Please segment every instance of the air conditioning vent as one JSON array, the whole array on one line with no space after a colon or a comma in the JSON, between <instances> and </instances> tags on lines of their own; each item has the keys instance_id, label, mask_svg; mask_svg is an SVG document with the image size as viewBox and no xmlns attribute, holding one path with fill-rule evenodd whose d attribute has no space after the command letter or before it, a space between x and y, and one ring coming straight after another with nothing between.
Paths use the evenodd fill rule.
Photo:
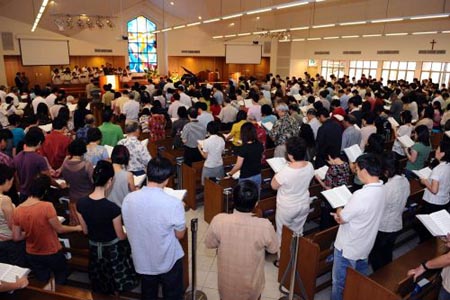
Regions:
<instances>
[{"instance_id":1,"label":"air conditioning vent","mask_svg":"<svg viewBox=\"0 0 450 300\"><path fill-rule=\"evenodd\" d=\"M11 32L3 32L1 33L2 47L4 51L6 51L10 50L14 50L13 33Z\"/></svg>"},{"instance_id":2,"label":"air conditioning vent","mask_svg":"<svg viewBox=\"0 0 450 300\"><path fill-rule=\"evenodd\" d=\"M362 53L362 51L343 51L342 53L345 55L361 55Z\"/></svg>"},{"instance_id":3,"label":"air conditioning vent","mask_svg":"<svg viewBox=\"0 0 450 300\"><path fill-rule=\"evenodd\" d=\"M394 54L398 54L401 52L398 50L378 50L377 53L378 54L383 55Z\"/></svg>"},{"instance_id":4,"label":"air conditioning vent","mask_svg":"<svg viewBox=\"0 0 450 300\"><path fill-rule=\"evenodd\" d=\"M94 52L99 53L111 53L114 51L111 49L94 49Z\"/></svg>"},{"instance_id":5,"label":"air conditioning vent","mask_svg":"<svg viewBox=\"0 0 450 300\"><path fill-rule=\"evenodd\" d=\"M420 50L419 49L418 54L446 54L446 50Z\"/></svg>"},{"instance_id":6,"label":"air conditioning vent","mask_svg":"<svg viewBox=\"0 0 450 300\"><path fill-rule=\"evenodd\" d=\"M200 50L182 50L181 53L188 54L199 54L200 52Z\"/></svg>"},{"instance_id":7,"label":"air conditioning vent","mask_svg":"<svg viewBox=\"0 0 450 300\"><path fill-rule=\"evenodd\" d=\"M317 55L330 55L330 51L315 51L314 54Z\"/></svg>"}]
</instances>

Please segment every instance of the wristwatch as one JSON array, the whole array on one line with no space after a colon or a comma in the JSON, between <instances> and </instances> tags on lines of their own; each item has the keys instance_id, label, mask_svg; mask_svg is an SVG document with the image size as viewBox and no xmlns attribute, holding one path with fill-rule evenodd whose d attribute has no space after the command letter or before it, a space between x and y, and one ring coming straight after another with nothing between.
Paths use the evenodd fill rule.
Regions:
<instances>
[{"instance_id":1,"label":"wristwatch","mask_svg":"<svg viewBox=\"0 0 450 300\"><path fill-rule=\"evenodd\" d=\"M426 270L424 271L429 271L430 270L426 265L427 261L425 261L421 263L421 266Z\"/></svg>"}]
</instances>

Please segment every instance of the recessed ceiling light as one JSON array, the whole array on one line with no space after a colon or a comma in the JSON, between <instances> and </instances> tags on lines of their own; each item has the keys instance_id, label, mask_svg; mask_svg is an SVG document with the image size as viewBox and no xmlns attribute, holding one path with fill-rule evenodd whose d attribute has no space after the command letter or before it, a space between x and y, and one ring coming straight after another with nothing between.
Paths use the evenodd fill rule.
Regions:
<instances>
[{"instance_id":1,"label":"recessed ceiling light","mask_svg":"<svg viewBox=\"0 0 450 300\"><path fill-rule=\"evenodd\" d=\"M172 5L176 4L172 1L170 3L170 5L174 6Z\"/></svg>"},{"instance_id":2,"label":"recessed ceiling light","mask_svg":"<svg viewBox=\"0 0 450 300\"><path fill-rule=\"evenodd\" d=\"M260 17L258 16L257 15L256 20L260 20Z\"/></svg>"},{"instance_id":3,"label":"recessed ceiling light","mask_svg":"<svg viewBox=\"0 0 450 300\"><path fill-rule=\"evenodd\" d=\"M230 23L229 26L231 27L235 25L235 23Z\"/></svg>"},{"instance_id":4,"label":"recessed ceiling light","mask_svg":"<svg viewBox=\"0 0 450 300\"><path fill-rule=\"evenodd\" d=\"M203 18L200 16L198 16L198 19L201 20Z\"/></svg>"}]
</instances>

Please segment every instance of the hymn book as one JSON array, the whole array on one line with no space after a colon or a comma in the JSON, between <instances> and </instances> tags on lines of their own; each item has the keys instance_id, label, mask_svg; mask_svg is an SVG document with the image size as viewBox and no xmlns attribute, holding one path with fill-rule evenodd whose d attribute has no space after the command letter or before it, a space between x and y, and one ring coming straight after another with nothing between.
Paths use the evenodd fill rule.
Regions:
<instances>
[{"instance_id":1,"label":"hymn book","mask_svg":"<svg viewBox=\"0 0 450 300\"><path fill-rule=\"evenodd\" d=\"M23 110L24 110L27 105L29 104L25 102L20 102L17 107L18 109Z\"/></svg>"},{"instance_id":2,"label":"hymn book","mask_svg":"<svg viewBox=\"0 0 450 300\"><path fill-rule=\"evenodd\" d=\"M71 103L67 104L67 106L70 112L74 112L77 108L77 104L69 104Z\"/></svg>"},{"instance_id":3,"label":"hymn book","mask_svg":"<svg viewBox=\"0 0 450 300\"><path fill-rule=\"evenodd\" d=\"M445 236L450 232L450 214L444 209L439 211L432 213L428 215L424 214L419 214L415 216L423 223L423 224L429 231L432 235L436 237Z\"/></svg>"},{"instance_id":4,"label":"hymn book","mask_svg":"<svg viewBox=\"0 0 450 300\"><path fill-rule=\"evenodd\" d=\"M425 167L425 168L418 170L413 170L412 172L418 176L420 178L427 179L431 177L432 171L429 167Z\"/></svg>"},{"instance_id":5,"label":"hymn book","mask_svg":"<svg viewBox=\"0 0 450 300\"><path fill-rule=\"evenodd\" d=\"M273 170L276 174L277 173L283 169L288 163L286 159L282 157L275 157L266 160L269 165Z\"/></svg>"},{"instance_id":6,"label":"hymn book","mask_svg":"<svg viewBox=\"0 0 450 300\"><path fill-rule=\"evenodd\" d=\"M357 159L359 156L363 154L359 145L355 144L350 147L344 149L344 151L347 157L351 163L354 163Z\"/></svg>"},{"instance_id":7,"label":"hymn book","mask_svg":"<svg viewBox=\"0 0 450 300\"><path fill-rule=\"evenodd\" d=\"M352 194L348 188L344 185L328 190L324 191L321 192L328 202L329 202L333 209L334 209L345 206L350 198L351 198Z\"/></svg>"},{"instance_id":8,"label":"hymn book","mask_svg":"<svg viewBox=\"0 0 450 300\"><path fill-rule=\"evenodd\" d=\"M264 127L269 131L271 131L274 125L272 122L264 122L266 123L262 123L263 127Z\"/></svg>"},{"instance_id":9,"label":"hymn book","mask_svg":"<svg viewBox=\"0 0 450 300\"><path fill-rule=\"evenodd\" d=\"M146 148L147 148L149 140L147 139L145 139L141 141L141 144Z\"/></svg>"},{"instance_id":10,"label":"hymn book","mask_svg":"<svg viewBox=\"0 0 450 300\"><path fill-rule=\"evenodd\" d=\"M180 200L180 201L184 201L183 200L187 192L187 190L185 189L179 190L175 190L171 188L167 187L163 188L164 192L171 196L176 198Z\"/></svg>"},{"instance_id":11,"label":"hymn book","mask_svg":"<svg viewBox=\"0 0 450 300\"><path fill-rule=\"evenodd\" d=\"M134 184L136 187L140 187L146 178L146 174L142 174L144 175L138 175L140 176L133 175L133 178Z\"/></svg>"},{"instance_id":12,"label":"hymn book","mask_svg":"<svg viewBox=\"0 0 450 300\"><path fill-rule=\"evenodd\" d=\"M445 131L445 135L447 135L450 139L450 129L449 131Z\"/></svg>"},{"instance_id":13,"label":"hymn book","mask_svg":"<svg viewBox=\"0 0 450 300\"><path fill-rule=\"evenodd\" d=\"M112 154L113 148L113 147L109 145L104 145L105 148L108 154L108 156L110 159Z\"/></svg>"},{"instance_id":14,"label":"hymn book","mask_svg":"<svg viewBox=\"0 0 450 300\"><path fill-rule=\"evenodd\" d=\"M49 124L43 125L38 126L40 129L47 133L48 131L49 133L52 129L52 125L50 122Z\"/></svg>"},{"instance_id":15,"label":"hymn book","mask_svg":"<svg viewBox=\"0 0 450 300\"><path fill-rule=\"evenodd\" d=\"M329 168L328 166L324 165L324 166L320 168L315 170L314 173L317 176L322 180L324 180L327 172Z\"/></svg>"},{"instance_id":16,"label":"hymn book","mask_svg":"<svg viewBox=\"0 0 450 300\"><path fill-rule=\"evenodd\" d=\"M400 126L398 122L392 117L388 117L387 121L390 123L393 128L399 127Z\"/></svg>"},{"instance_id":17,"label":"hymn book","mask_svg":"<svg viewBox=\"0 0 450 300\"><path fill-rule=\"evenodd\" d=\"M233 174L232 177L233 179L238 180L240 177L240 169L239 171Z\"/></svg>"},{"instance_id":18,"label":"hymn book","mask_svg":"<svg viewBox=\"0 0 450 300\"><path fill-rule=\"evenodd\" d=\"M244 105L247 109L248 108L253 106L253 104L251 99L244 99Z\"/></svg>"},{"instance_id":19,"label":"hymn book","mask_svg":"<svg viewBox=\"0 0 450 300\"><path fill-rule=\"evenodd\" d=\"M15 283L16 281L16 277L20 278L24 276L29 274L31 270L26 268L23 268L16 266L8 264L0 263L0 281L8 282L11 283Z\"/></svg>"},{"instance_id":20,"label":"hymn book","mask_svg":"<svg viewBox=\"0 0 450 300\"><path fill-rule=\"evenodd\" d=\"M414 145L414 141L407 135L402 136L398 137L397 138L399 142L400 142L402 146L406 148L410 148Z\"/></svg>"}]
</instances>

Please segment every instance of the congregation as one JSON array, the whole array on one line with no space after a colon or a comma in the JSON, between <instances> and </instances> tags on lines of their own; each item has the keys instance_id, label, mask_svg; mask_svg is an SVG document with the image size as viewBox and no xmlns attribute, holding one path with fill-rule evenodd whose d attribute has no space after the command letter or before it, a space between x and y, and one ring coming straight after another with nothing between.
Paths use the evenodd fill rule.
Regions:
<instances>
[{"instance_id":1,"label":"congregation","mask_svg":"<svg viewBox=\"0 0 450 300\"><path fill-rule=\"evenodd\" d=\"M204 242L206 247L217 250L218 286L221 299L259 299L264 289L264 260L267 252L280 254L283 226L302 236L311 206L309 187L313 181L325 191L345 185L353 193L345 206L334 209L325 199L321 205L320 230L339 225L334 243L331 300L342 300L348 267L367 275L392 262L395 243L403 227L402 217L410 192L410 181L419 180L424 189L421 213L428 214L448 209L450 201L450 95L447 87L434 84L432 80L390 81L363 76L359 79L315 76L306 73L299 77L282 78L269 73L265 78L243 77L225 83L200 83L187 80L174 82L169 78L149 79L146 85L135 83L115 91L110 84L99 87L95 80L101 73L128 72L108 65L101 68L54 69L52 85L27 89L20 86L0 89L0 262L31 268L31 277L47 283L52 277L57 284L66 284L69 269L57 235L74 232L84 233L89 240L89 277L92 291L105 294L118 294L141 286L142 299L157 299L161 284L163 299L183 299L183 251L179 241L186 235L185 204L164 191L174 176L174 165L168 158L150 155L149 147L140 141L145 137L150 145L171 136L171 148L182 152L183 163L189 166L202 161L201 181L237 178L232 190L234 212L216 214L207 230ZM276 193L275 227L268 219L254 217L253 212L262 193L263 178L262 171L268 160L267 149L274 149L273 156L285 159L286 165L271 178L270 185ZM443 268L439 299L450 299L450 272L449 253L431 260L417 263L418 267L409 271L410 276L418 277L427 270ZM67 82L87 84L85 97L74 97L57 86ZM60 222L57 201L64 194L68 199L68 221ZM29 283L24 276L13 283L0 282L0 291L20 289ZM434 238L424 226L417 222L414 229L422 243ZM228 150L237 157L231 169L225 166L223 155ZM416 172L429 166L432 170L430 177L419 177ZM346 150L357 147L361 153L353 160ZM431 139L434 135L442 136L434 150ZM413 145L405 145L400 138L406 136L413 140ZM324 178L314 171L325 166L326 171ZM133 177L146 177L144 183L136 184ZM441 238L450 246L450 236Z\"/></svg>"}]
</instances>

